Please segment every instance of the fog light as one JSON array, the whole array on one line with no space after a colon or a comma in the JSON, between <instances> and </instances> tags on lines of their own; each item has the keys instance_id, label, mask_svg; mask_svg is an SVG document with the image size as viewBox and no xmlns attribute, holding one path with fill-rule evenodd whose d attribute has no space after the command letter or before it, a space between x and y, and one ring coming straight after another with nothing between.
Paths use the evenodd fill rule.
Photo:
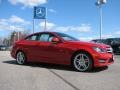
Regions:
<instances>
[{"instance_id":1,"label":"fog light","mask_svg":"<svg viewBox=\"0 0 120 90\"><path fill-rule=\"evenodd\" d=\"M105 60L99 60L100 63L105 63Z\"/></svg>"}]
</instances>

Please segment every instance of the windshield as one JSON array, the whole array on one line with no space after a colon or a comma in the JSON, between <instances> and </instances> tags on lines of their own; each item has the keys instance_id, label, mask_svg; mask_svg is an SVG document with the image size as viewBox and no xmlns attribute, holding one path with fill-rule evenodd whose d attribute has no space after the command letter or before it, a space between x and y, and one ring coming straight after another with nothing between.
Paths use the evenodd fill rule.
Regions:
<instances>
[{"instance_id":1,"label":"windshield","mask_svg":"<svg viewBox=\"0 0 120 90\"><path fill-rule=\"evenodd\" d=\"M79 40L73 37L66 34L56 32L58 33L56 34L65 40L68 41L79 41Z\"/></svg>"}]
</instances>

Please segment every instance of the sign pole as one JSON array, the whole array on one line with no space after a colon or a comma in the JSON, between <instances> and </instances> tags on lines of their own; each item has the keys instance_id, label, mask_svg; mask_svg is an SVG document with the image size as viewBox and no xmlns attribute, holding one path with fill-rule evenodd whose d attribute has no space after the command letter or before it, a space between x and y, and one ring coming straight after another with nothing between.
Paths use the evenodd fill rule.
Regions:
<instances>
[{"instance_id":1,"label":"sign pole","mask_svg":"<svg viewBox=\"0 0 120 90\"><path fill-rule=\"evenodd\" d=\"M33 10L33 34L34 32L34 8Z\"/></svg>"},{"instance_id":2,"label":"sign pole","mask_svg":"<svg viewBox=\"0 0 120 90\"><path fill-rule=\"evenodd\" d=\"M46 31L46 24L47 26L46 22L47 20L45 18L45 24L44 31Z\"/></svg>"},{"instance_id":3,"label":"sign pole","mask_svg":"<svg viewBox=\"0 0 120 90\"><path fill-rule=\"evenodd\" d=\"M34 32L34 17L33 19L33 34Z\"/></svg>"},{"instance_id":4,"label":"sign pole","mask_svg":"<svg viewBox=\"0 0 120 90\"><path fill-rule=\"evenodd\" d=\"M34 10L33 13L34 11L33 22L33 33L34 31L34 19L44 19L45 24L43 30L44 28L44 32L47 28L46 29L47 24L46 26L47 22L46 15L47 12L45 7L41 7L37 6L33 8L35 9Z\"/></svg>"},{"instance_id":5,"label":"sign pole","mask_svg":"<svg viewBox=\"0 0 120 90\"><path fill-rule=\"evenodd\" d=\"M47 27L46 29L47 25L47 8L44 9L46 9L45 12L46 12L45 15L46 13L45 18L45 24L44 31L46 31Z\"/></svg>"}]
</instances>

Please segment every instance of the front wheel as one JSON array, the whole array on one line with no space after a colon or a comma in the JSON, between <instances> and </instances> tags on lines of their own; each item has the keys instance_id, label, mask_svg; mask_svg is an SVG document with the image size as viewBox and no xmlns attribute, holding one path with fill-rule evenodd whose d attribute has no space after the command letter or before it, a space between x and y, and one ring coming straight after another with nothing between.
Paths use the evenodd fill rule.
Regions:
<instances>
[{"instance_id":1,"label":"front wheel","mask_svg":"<svg viewBox=\"0 0 120 90\"><path fill-rule=\"evenodd\" d=\"M73 65L75 69L81 72L88 71L92 69L93 64L91 56L85 52L80 52L76 54L75 54L73 58Z\"/></svg>"},{"instance_id":2,"label":"front wheel","mask_svg":"<svg viewBox=\"0 0 120 90\"><path fill-rule=\"evenodd\" d=\"M22 65L25 64L26 60L26 56L25 55L22 51L18 51L16 56L16 60L18 64Z\"/></svg>"}]
</instances>

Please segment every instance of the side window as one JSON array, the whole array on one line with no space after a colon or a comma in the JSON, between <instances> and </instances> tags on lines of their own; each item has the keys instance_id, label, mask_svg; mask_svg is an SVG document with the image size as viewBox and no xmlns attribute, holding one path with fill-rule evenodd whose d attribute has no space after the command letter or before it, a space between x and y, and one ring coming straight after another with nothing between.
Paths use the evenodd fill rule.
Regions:
<instances>
[{"instance_id":1,"label":"side window","mask_svg":"<svg viewBox=\"0 0 120 90\"><path fill-rule=\"evenodd\" d=\"M55 36L51 35L48 40L48 42L51 42L53 37Z\"/></svg>"},{"instance_id":2,"label":"side window","mask_svg":"<svg viewBox=\"0 0 120 90\"><path fill-rule=\"evenodd\" d=\"M53 37L54 37L54 35L45 33L45 34L38 35L37 39L38 41L51 42Z\"/></svg>"},{"instance_id":3,"label":"side window","mask_svg":"<svg viewBox=\"0 0 120 90\"><path fill-rule=\"evenodd\" d=\"M36 40L36 35L35 35L31 37L31 40Z\"/></svg>"},{"instance_id":4,"label":"side window","mask_svg":"<svg viewBox=\"0 0 120 90\"><path fill-rule=\"evenodd\" d=\"M40 41L42 41L47 42L49 38L49 34L41 34L39 38L37 39Z\"/></svg>"},{"instance_id":5,"label":"side window","mask_svg":"<svg viewBox=\"0 0 120 90\"><path fill-rule=\"evenodd\" d=\"M33 35L33 36L28 37L26 40L36 40L37 35Z\"/></svg>"}]
</instances>

